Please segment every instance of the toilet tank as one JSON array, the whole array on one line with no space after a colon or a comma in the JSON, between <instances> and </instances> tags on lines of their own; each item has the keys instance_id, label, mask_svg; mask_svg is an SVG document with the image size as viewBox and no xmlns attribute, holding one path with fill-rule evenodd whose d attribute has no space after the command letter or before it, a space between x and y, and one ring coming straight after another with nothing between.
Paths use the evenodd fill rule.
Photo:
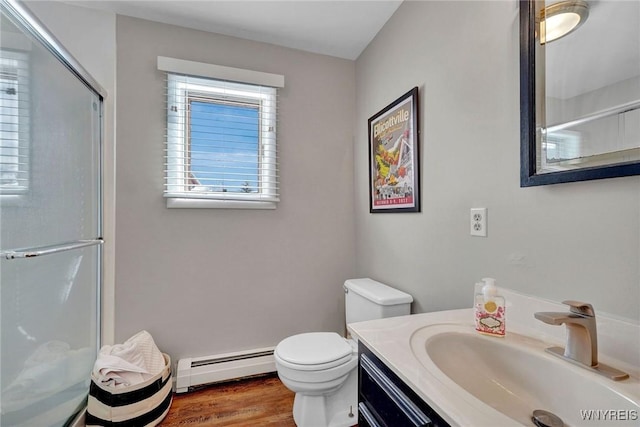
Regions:
<instances>
[{"instance_id":1,"label":"toilet tank","mask_svg":"<svg viewBox=\"0 0 640 427\"><path fill-rule=\"evenodd\" d=\"M406 293L371 279L367 278L346 280L344 284L345 294L345 302L346 324L357 322L404 315L410 314L410 305L413 300L412 296Z\"/></svg>"}]
</instances>

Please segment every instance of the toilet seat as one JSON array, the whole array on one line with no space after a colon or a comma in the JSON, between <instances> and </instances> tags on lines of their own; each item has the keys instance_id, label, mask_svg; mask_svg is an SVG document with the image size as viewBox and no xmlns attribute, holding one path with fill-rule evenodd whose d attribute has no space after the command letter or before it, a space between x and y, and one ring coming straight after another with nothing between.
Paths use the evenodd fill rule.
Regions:
<instances>
[{"instance_id":1,"label":"toilet seat","mask_svg":"<svg viewBox=\"0 0 640 427\"><path fill-rule=\"evenodd\" d=\"M291 369L307 371L316 371L328 369L347 363L351 360L354 350L352 346L347 340L336 333L332 332L313 332L295 335L285 339L278 344L275 350L274 355L282 365Z\"/></svg>"}]
</instances>

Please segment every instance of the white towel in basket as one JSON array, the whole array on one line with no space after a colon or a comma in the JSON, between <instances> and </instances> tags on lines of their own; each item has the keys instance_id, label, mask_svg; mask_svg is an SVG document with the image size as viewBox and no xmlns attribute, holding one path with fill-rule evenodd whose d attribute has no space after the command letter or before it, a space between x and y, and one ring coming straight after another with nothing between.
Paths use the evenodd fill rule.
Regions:
<instances>
[{"instance_id":1,"label":"white towel in basket","mask_svg":"<svg viewBox=\"0 0 640 427\"><path fill-rule=\"evenodd\" d=\"M94 366L93 375L98 381L107 386L118 387L131 386L143 382L162 371L165 366L165 360L150 334L143 330L134 335L123 343L111 346L106 345L101 348Z\"/></svg>"}]
</instances>

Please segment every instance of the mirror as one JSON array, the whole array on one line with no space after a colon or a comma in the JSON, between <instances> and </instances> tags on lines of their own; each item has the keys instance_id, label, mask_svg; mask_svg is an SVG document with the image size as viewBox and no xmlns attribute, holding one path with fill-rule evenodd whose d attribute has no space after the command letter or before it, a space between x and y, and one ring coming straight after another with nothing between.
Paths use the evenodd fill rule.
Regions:
<instances>
[{"instance_id":1,"label":"mirror","mask_svg":"<svg viewBox=\"0 0 640 427\"><path fill-rule=\"evenodd\" d=\"M520 0L520 80L521 114L521 187L634 175L640 174L640 1L580 0L558 1ZM556 37L552 25L561 19L559 12L569 12L569 22L576 27L564 36Z\"/></svg>"}]
</instances>

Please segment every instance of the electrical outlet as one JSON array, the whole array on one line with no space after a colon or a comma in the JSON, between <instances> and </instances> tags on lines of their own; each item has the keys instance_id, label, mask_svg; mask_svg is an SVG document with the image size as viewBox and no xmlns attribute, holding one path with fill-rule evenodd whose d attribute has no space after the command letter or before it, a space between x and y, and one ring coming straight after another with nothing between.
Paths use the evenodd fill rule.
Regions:
<instances>
[{"instance_id":1,"label":"electrical outlet","mask_svg":"<svg viewBox=\"0 0 640 427\"><path fill-rule=\"evenodd\" d=\"M487 237L487 208L471 208L470 213L470 234L474 236Z\"/></svg>"}]
</instances>

